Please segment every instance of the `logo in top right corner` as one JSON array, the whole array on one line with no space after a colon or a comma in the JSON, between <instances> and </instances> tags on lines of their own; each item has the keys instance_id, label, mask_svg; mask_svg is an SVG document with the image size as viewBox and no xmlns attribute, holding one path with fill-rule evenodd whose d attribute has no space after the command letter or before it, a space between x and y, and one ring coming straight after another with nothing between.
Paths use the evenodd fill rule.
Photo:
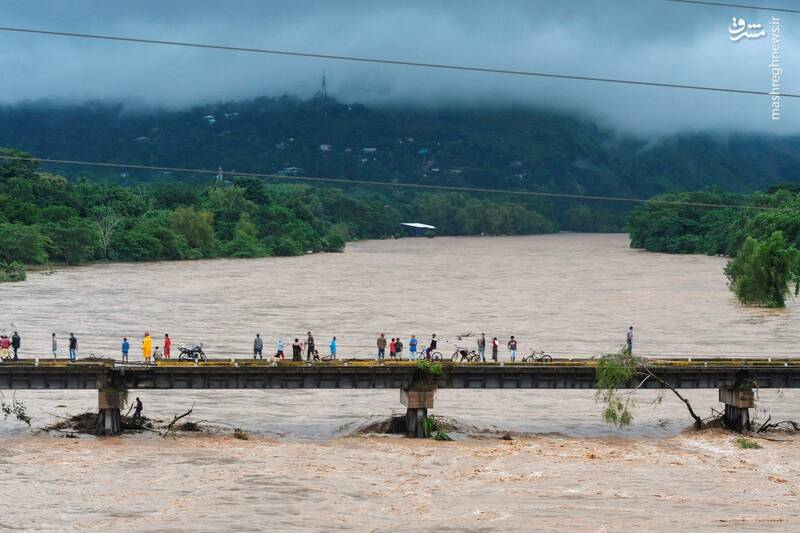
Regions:
<instances>
[{"instance_id":1,"label":"logo in top right corner","mask_svg":"<svg viewBox=\"0 0 800 533\"><path fill-rule=\"evenodd\" d=\"M758 39L766 37L766 30L764 29L762 24L756 23L750 24L746 22L744 18L738 18L734 16L728 29L730 40L733 42L738 42L743 39Z\"/></svg>"}]
</instances>

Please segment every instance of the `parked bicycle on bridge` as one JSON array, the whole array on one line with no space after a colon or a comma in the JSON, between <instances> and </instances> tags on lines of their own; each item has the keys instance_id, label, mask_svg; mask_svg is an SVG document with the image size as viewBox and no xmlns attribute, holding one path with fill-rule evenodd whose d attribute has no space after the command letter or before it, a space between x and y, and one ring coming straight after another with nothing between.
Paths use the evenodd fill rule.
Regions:
<instances>
[{"instance_id":1,"label":"parked bicycle on bridge","mask_svg":"<svg viewBox=\"0 0 800 533\"><path fill-rule=\"evenodd\" d=\"M474 350L469 350L456 346L456 348L450 359L453 362L481 362L481 356Z\"/></svg>"},{"instance_id":2,"label":"parked bicycle on bridge","mask_svg":"<svg viewBox=\"0 0 800 533\"><path fill-rule=\"evenodd\" d=\"M522 358L522 362L535 363L546 363L552 361L552 356L544 351L538 351L532 348L531 354L527 356Z\"/></svg>"}]
</instances>

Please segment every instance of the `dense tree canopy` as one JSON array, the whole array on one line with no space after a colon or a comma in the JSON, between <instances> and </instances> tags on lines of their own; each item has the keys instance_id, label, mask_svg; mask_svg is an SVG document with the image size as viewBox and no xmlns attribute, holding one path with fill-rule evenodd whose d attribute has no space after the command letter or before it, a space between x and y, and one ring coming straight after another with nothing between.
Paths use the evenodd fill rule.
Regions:
<instances>
[{"instance_id":1,"label":"dense tree canopy","mask_svg":"<svg viewBox=\"0 0 800 533\"><path fill-rule=\"evenodd\" d=\"M748 305L756 305L770 307L785 307L785 297L790 294L789 283L794 282L796 295L798 287L798 261L800 254L796 248L787 241L782 232L776 230L768 238L763 240L747 237L736 257L729 262L725 272L730 281L730 285L740 301Z\"/></svg>"},{"instance_id":2,"label":"dense tree canopy","mask_svg":"<svg viewBox=\"0 0 800 533\"><path fill-rule=\"evenodd\" d=\"M0 259L5 266L13 263L34 264L49 262L76 264L97 260L132 261L195 259L209 257L254 257L342 251L348 240L405 235L401 222L420 219L438 226L443 235L548 233L559 229L550 216L554 207L545 203L501 197L474 196L451 193L412 193L390 190L380 193L352 188L347 190L291 184L266 184L263 180L246 176L208 183L147 183L131 185L99 183L83 179L73 181L41 171L33 162L0 161L0 199L5 207L0 212Z\"/></svg>"},{"instance_id":3,"label":"dense tree canopy","mask_svg":"<svg viewBox=\"0 0 800 533\"><path fill-rule=\"evenodd\" d=\"M719 191L708 191L657 196L653 202L631 212L627 223L632 247L656 252L679 253L699 253L733 257L726 270L731 288L743 304L783 307L788 294L790 282L796 282L800 273L798 250L800 246L800 193L794 185L774 187L767 193L757 193L750 195L735 195ZM684 202L686 205L669 205L661 202L666 202Z\"/></svg>"}]
</instances>

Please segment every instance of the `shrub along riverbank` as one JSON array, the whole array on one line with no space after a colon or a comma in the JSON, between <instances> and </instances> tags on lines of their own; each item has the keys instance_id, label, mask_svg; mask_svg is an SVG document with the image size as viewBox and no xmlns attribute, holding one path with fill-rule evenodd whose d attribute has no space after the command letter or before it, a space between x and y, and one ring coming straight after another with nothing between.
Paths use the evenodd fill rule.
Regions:
<instances>
[{"instance_id":1,"label":"shrub along riverbank","mask_svg":"<svg viewBox=\"0 0 800 533\"><path fill-rule=\"evenodd\" d=\"M138 261L233 257L291 256L310 252L340 252L348 240L395 237L406 234L400 223L415 219L438 226L437 234L450 235L497 234L513 235L557 232L558 226L547 214L550 207L545 203L473 196L457 193L415 193L392 191L378 193L355 188L344 189L290 184L267 184L257 178L244 176L209 183L173 182L127 186L83 180L73 181L45 172L34 162L5 160L0 165L0 281L24 279L24 265L56 263L77 264L93 261ZM2 153L25 156L19 152L0 149Z\"/></svg>"},{"instance_id":2,"label":"shrub along riverbank","mask_svg":"<svg viewBox=\"0 0 800 533\"><path fill-rule=\"evenodd\" d=\"M654 200L683 202L687 204L713 204L721 206L647 204L633 211L628 218L627 229L630 233L631 247L655 252L676 253L699 253L732 257L725 271L730 287L743 304L773 307L784 307L786 298L793 290L796 295L800 275L800 185L789 184L775 187L766 192L761 192L750 195L737 195L715 190L656 196Z\"/></svg>"}]
</instances>

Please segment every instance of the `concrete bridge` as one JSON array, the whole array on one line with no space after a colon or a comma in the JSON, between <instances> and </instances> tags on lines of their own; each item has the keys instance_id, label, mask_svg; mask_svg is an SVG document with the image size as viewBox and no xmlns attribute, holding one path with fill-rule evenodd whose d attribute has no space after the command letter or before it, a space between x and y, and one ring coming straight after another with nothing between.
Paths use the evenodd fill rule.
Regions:
<instances>
[{"instance_id":1,"label":"concrete bridge","mask_svg":"<svg viewBox=\"0 0 800 533\"><path fill-rule=\"evenodd\" d=\"M204 363L160 361L158 365L125 364L108 360L82 361L71 363L41 359L0 363L0 389L95 389L99 391L99 408L106 421L104 433L116 434L119 430L120 391L137 389L399 389L401 402L407 407L407 425L411 433L420 434L422 420L433 406L435 391L439 389L591 389L595 387L596 361L583 359L557 360L547 363L442 363L442 375L422 377L415 363L386 361L383 365L371 360L328 361L313 363L283 361L279 362L245 359L214 360ZM719 389L729 427L741 430L749 424L749 410L753 405L753 388L800 388L800 359L658 359L650 361L650 368L667 384L678 389ZM660 382L650 379L641 384L641 379L625 384L623 388L664 388Z\"/></svg>"}]
</instances>

